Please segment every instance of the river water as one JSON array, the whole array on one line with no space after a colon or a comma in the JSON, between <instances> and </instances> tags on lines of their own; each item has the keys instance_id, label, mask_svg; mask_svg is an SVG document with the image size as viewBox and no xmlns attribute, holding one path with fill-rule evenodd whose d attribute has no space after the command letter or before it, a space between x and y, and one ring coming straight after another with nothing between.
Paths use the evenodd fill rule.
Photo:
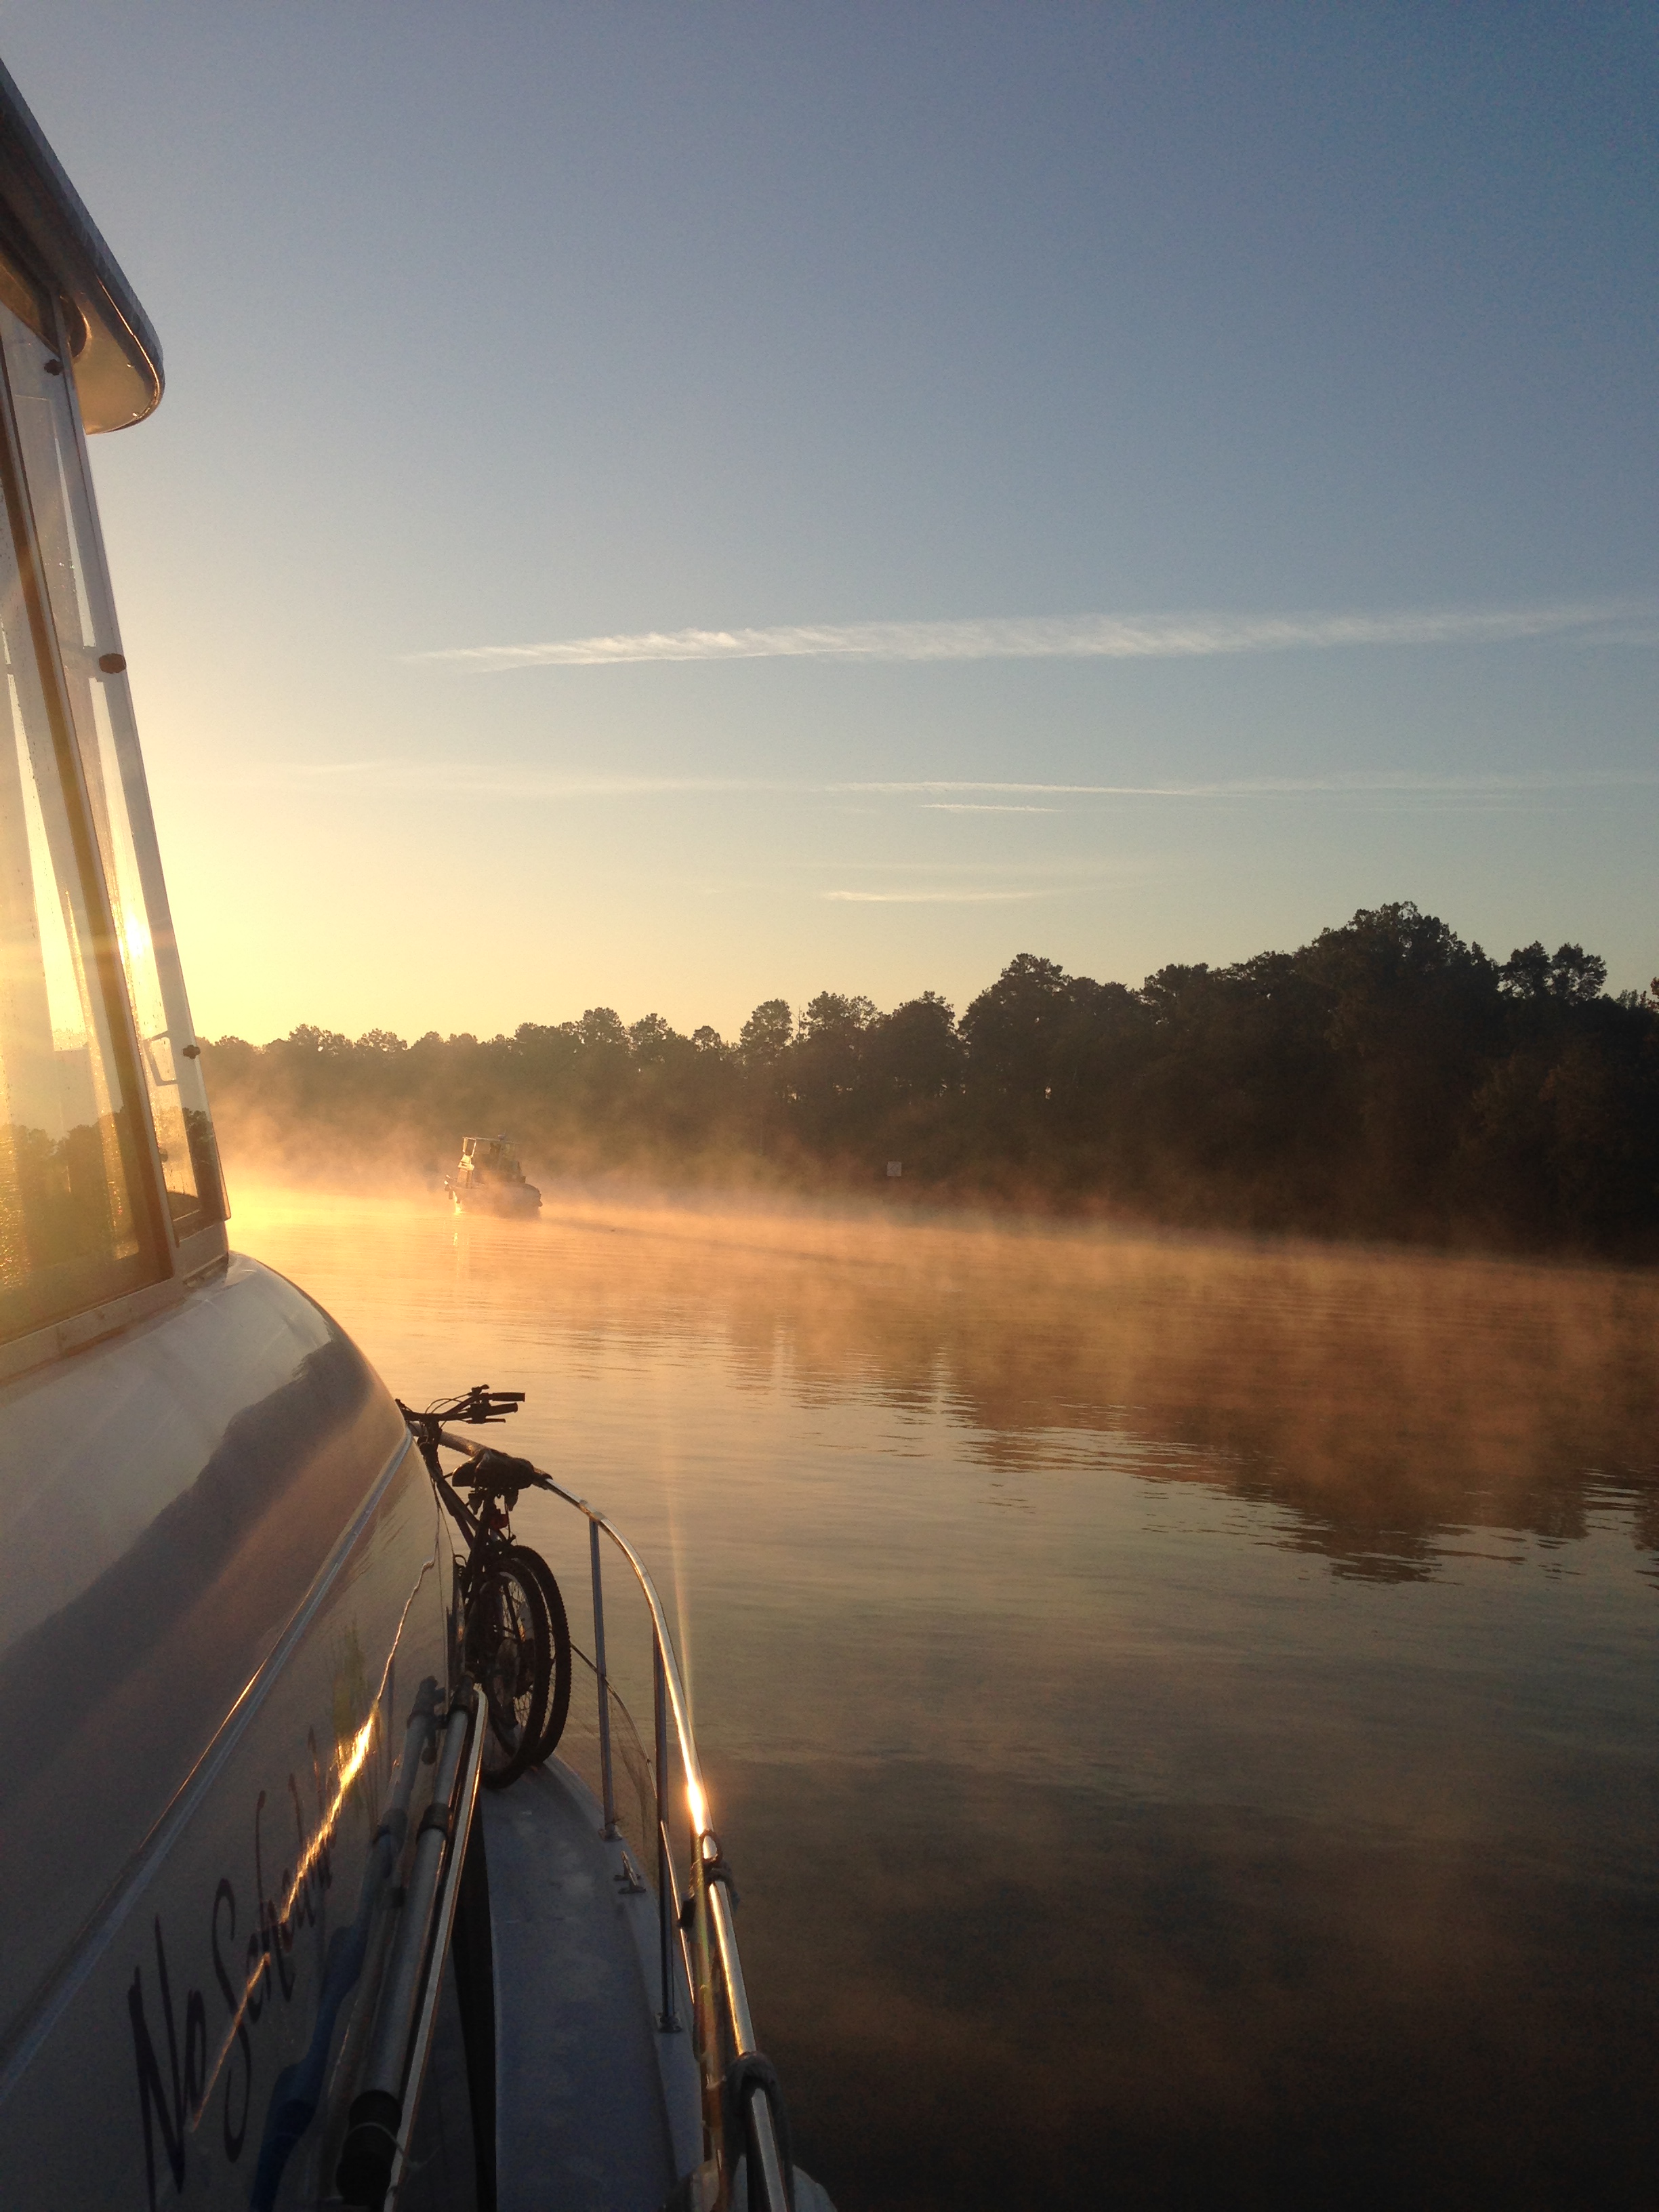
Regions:
<instances>
[{"instance_id":1,"label":"river water","mask_svg":"<svg viewBox=\"0 0 1659 2212\"><path fill-rule=\"evenodd\" d=\"M440 1203L243 1190L232 1241L292 1276L335 1313L410 1403L483 1380L530 1394L503 1441L604 1507L646 1553L678 1621L718 1819L744 1897L738 1924L757 2027L789 2093L799 2157L848 2212L927 2206L1652 2206L1659 2188L1659 1279L1638 1274L1292 1248L552 1196L536 1224L453 1218ZM583 1643L586 1559L568 1512L533 1499L518 1525L556 1560Z\"/></svg>"}]
</instances>

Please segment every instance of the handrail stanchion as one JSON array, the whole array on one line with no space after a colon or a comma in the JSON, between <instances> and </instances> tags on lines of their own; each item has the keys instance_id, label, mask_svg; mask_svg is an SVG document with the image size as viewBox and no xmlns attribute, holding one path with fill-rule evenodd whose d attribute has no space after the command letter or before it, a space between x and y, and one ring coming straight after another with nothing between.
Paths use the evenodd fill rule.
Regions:
<instances>
[{"instance_id":1,"label":"handrail stanchion","mask_svg":"<svg viewBox=\"0 0 1659 2212\"><path fill-rule=\"evenodd\" d=\"M665 1670L660 1642L653 1633L653 1644L659 1880L659 1949L662 2008L658 2024L664 2031L677 2031L679 2027L672 1975L672 1935L678 1918L674 1872L668 1838L667 1766L668 1717Z\"/></svg>"},{"instance_id":2,"label":"handrail stanchion","mask_svg":"<svg viewBox=\"0 0 1659 2212\"><path fill-rule=\"evenodd\" d=\"M605 1840L614 1840L618 1833L615 1799L604 1613L599 1529L597 1521L589 1519L595 1655L599 1695L599 1725Z\"/></svg>"},{"instance_id":3,"label":"handrail stanchion","mask_svg":"<svg viewBox=\"0 0 1659 2212\"><path fill-rule=\"evenodd\" d=\"M769 2212L787 2212L789 2197L769 2103L763 2094L751 2094L747 2114L762 2182L762 2193Z\"/></svg>"},{"instance_id":4,"label":"handrail stanchion","mask_svg":"<svg viewBox=\"0 0 1659 2212\"><path fill-rule=\"evenodd\" d=\"M694 2037L701 2074L705 2130L709 2145L720 2147L719 2203L729 2207L731 2176L724 2162L723 2063L716 2020L709 1929L709 1882L706 1838L696 1832L697 1824L693 1819L694 1959L696 1977L694 1994Z\"/></svg>"}]
</instances>

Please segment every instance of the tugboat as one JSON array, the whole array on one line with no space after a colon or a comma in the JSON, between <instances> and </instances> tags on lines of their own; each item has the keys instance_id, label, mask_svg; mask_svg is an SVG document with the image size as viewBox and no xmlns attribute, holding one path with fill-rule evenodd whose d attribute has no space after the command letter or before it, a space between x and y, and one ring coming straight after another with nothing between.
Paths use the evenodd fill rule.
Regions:
<instances>
[{"instance_id":1,"label":"tugboat","mask_svg":"<svg viewBox=\"0 0 1659 2212\"><path fill-rule=\"evenodd\" d=\"M295 1285L228 1249L224 1188L169 910L88 463L86 436L140 422L162 398L161 351L145 314L9 76L0 68L0 1696L18 1740L0 1775L0 2203L9 2212L291 2212L326 2204L414 2212L823 2212L823 2193L793 2167L780 2084L757 2044L734 1935L736 1893L715 1828L667 1620L644 1563L599 1510L537 1468L475 1440L519 1400L482 1385L419 1413L400 1405L339 1326ZM514 1505L532 1489L574 1515L580 1567L568 1592L512 1531ZM612 1682L629 1596L654 1707L638 1735ZM528 1188L500 1139L465 1154L457 1202Z\"/></svg>"},{"instance_id":2,"label":"tugboat","mask_svg":"<svg viewBox=\"0 0 1659 2212\"><path fill-rule=\"evenodd\" d=\"M455 1212L474 1212L525 1218L538 1212L543 1200L538 1187L529 1184L505 1134L489 1139L466 1135L454 1176L445 1179L445 1188L452 1193Z\"/></svg>"}]
</instances>

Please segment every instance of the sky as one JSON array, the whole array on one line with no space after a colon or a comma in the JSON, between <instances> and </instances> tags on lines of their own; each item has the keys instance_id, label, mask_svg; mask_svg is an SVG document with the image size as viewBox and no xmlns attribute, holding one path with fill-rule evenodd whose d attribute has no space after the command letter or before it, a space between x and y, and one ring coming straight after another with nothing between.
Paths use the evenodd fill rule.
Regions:
<instances>
[{"instance_id":1,"label":"sky","mask_svg":"<svg viewBox=\"0 0 1659 2212\"><path fill-rule=\"evenodd\" d=\"M94 442L94 466L197 1026L263 1041L295 1025L489 1034L601 1006L733 1033L757 1001L837 989L889 1006L931 987L962 1006L1021 950L1132 985L1158 966L1291 947L1364 906L1411 898L1499 957L1535 938L1601 951L1619 988L1657 970L1659 14L1644 6L932 4L569 5L3 0L0 50L161 332L168 389L149 422Z\"/></svg>"}]
</instances>

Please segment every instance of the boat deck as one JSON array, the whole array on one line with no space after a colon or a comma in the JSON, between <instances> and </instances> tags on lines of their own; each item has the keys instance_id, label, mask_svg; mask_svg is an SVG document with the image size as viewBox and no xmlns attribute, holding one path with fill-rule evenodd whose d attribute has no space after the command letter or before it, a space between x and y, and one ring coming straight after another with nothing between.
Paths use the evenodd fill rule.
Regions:
<instances>
[{"instance_id":1,"label":"boat deck","mask_svg":"<svg viewBox=\"0 0 1659 2212\"><path fill-rule=\"evenodd\" d=\"M495 1953L497 2072L497 2212L539 2212L550 2204L575 2212L659 2212L679 2177L702 2158L700 2093L682 1978L677 2032L658 2028L657 1908L620 1841L605 1842L599 1808L581 1782L556 1759L483 1803Z\"/></svg>"},{"instance_id":2,"label":"boat deck","mask_svg":"<svg viewBox=\"0 0 1659 2212\"><path fill-rule=\"evenodd\" d=\"M585 1784L556 1758L478 1803L488 1874L495 1988L495 2212L659 2212L678 2179L702 2159L700 2094L683 1972L677 1957L678 2029L665 2033L655 2024L659 2005L656 1902L621 1841L605 1841L601 1810ZM452 1970L447 1981L409 2168L399 2194L400 2212L477 2212L478 2199L460 2012Z\"/></svg>"},{"instance_id":3,"label":"boat deck","mask_svg":"<svg viewBox=\"0 0 1659 2212\"><path fill-rule=\"evenodd\" d=\"M660 2030L657 1905L623 1842L605 1840L601 1808L580 1778L556 1757L478 1805L487 1863L495 1988L495 2212L659 2212L702 2156L701 2088L689 2030L690 1996L676 1952L678 2029ZM454 1972L449 1972L398 2212L478 2212L470 2102ZM834 2212L826 2193L796 2168L796 2212ZM740 2166L733 2203L745 2202Z\"/></svg>"}]
</instances>

